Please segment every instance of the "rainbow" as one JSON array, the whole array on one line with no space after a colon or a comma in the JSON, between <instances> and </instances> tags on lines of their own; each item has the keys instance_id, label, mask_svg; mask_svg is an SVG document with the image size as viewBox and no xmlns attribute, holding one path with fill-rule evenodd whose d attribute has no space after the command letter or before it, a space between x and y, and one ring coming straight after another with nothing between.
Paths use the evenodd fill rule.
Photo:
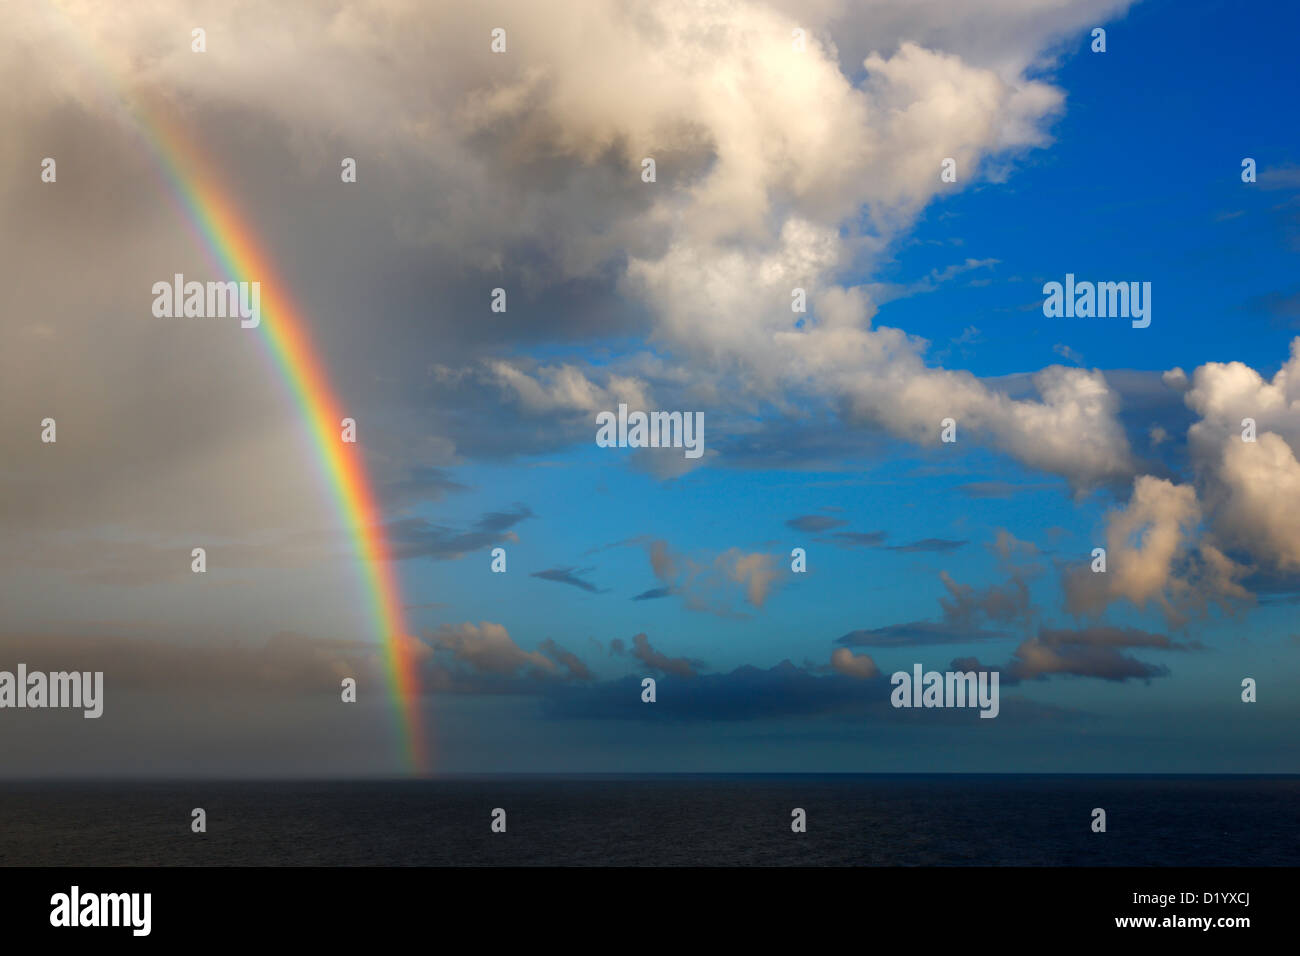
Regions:
<instances>
[{"instance_id":1,"label":"rainbow","mask_svg":"<svg viewBox=\"0 0 1300 956\"><path fill-rule=\"evenodd\" d=\"M418 776L429 773L430 760L419 710L419 685L415 654L418 644L408 633L397 574L383 531L382 515L363 464L359 445L341 442L342 405L330 385L325 366L311 343L309 322L229 189L181 126L167 120L166 108L146 109L123 85L59 4L47 3L40 6L66 42L103 81L98 91L123 115L147 147L148 154L169 185L172 196L213 267L234 280L261 283L261 321L258 328L275 367L292 396L312 436L319 463L344 520L354 537L374 629L382 647L405 768Z\"/></svg>"},{"instance_id":2,"label":"rainbow","mask_svg":"<svg viewBox=\"0 0 1300 956\"><path fill-rule=\"evenodd\" d=\"M133 113L187 218L215 265L234 281L261 282L261 320L258 329L311 434L322 471L326 475L341 512L354 535L375 631L383 647L387 672L408 771L422 776L430 770L419 706L419 682L413 653L415 641L408 636L397 575L382 528L382 515L363 464L359 445L341 441L342 408L309 335L310 325L245 216L208 161L175 125L164 122L160 111Z\"/></svg>"}]
</instances>

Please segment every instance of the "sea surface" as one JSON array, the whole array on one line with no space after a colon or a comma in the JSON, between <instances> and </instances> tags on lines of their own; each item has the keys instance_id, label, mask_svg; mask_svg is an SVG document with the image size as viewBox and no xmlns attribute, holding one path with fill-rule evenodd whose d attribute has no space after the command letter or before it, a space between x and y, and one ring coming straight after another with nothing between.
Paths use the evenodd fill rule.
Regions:
<instances>
[{"instance_id":1,"label":"sea surface","mask_svg":"<svg viewBox=\"0 0 1300 956\"><path fill-rule=\"evenodd\" d=\"M1300 866L1300 777L1215 777L906 775L760 776L550 777L457 778L425 781L304 782L0 782L0 866L193 866L401 865L406 866L969 866ZM191 810L206 810L207 833L191 833ZM807 833L791 832L792 809L806 810ZM494 808L506 810L506 833L493 833L490 825ZM1091 832L1092 810L1106 810L1106 833Z\"/></svg>"}]
</instances>

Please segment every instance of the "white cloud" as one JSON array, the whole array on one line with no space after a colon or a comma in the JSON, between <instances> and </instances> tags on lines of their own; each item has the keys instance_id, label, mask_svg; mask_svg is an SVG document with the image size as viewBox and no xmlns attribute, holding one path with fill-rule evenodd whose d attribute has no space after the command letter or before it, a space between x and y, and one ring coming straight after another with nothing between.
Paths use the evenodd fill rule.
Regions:
<instances>
[{"instance_id":1,"label":"white cloud","mask_svg":"<svg viewBox=\"0 0 1300 956\"><path fill-rule=\"evenodd\" d=\"M489 375L516 398L523 407L534 413L557 411L595 412L616 409L619 403L625 403L632 409L645 410L652 407L643 383L635 378L613 374L607 376L606 386L595 384L583 371L572 365L544 366L529 375L507 362L493 361L487 364Z\"/></svg>"},{"instance_id":2,"label":"white cloud","mask_svg":"<svg viewBox=\"0 0 1300 956\"><path fill-rule=\"evenodd\" d=\"M1192 456L1216 540L1224 547L1246 552L1263 567L1284 573L1300 571L1300 462L1300 337L1292 341L1290 358L1269 381L1241 362L1209 363L1196 369L1184 401L1202 417L1187 433ZM1243 420L1249 418L1255 421L1256 442L1243 441Z\"/></svg>"},{"instance_id":3,"label":"white cloud","mask_svg":"<svg viewBox=\"0 0 1300 956\"><path fill-rule=\"evenodd\" d=\"M878 668L872 658L867 654L855 655L847 648L836 648L831 654L831 667L837 673L860 679L869 679L879 674Z\"/></svg>"},{"instance_id":4,"label":"white cloud","mask_svg":"<svg viewBox=\"0 0 1300 956\"><path fill-rule=\"evenodd\" d=\"M433 634L431 640L435 648L449 652L454 660L466 664L480 674L502 676L515 676L521 671L551 673L557 667L553 661L542 653L524 651L512 639L503 625L485 621L477 625L467 622L453 626L445 626Z\"/></svg>"},{"instance_id":5,"label":"white cloud","mask_svg":"<svg viewBox=\"0 0 1300 956\"><path fill-rule=\"evenodd\" d=\"M178 127L238 189L296 289L330 307L312 311L313 333L328 342L356 313L331 301L342 273L383 286L408 263L431 263L453 277L516 268L532 286L601 277L649 308L647 338L658 354L613 355L597 370L570 359L541 364L496 358L518 341L551 343L544 326L502 324L469 364L531 415L571 416L688 393L697 409L795 408L803 398L844 412L849 421L923 443L936 443L940 418L957 417L962 441L980 441L1084 488L1131 471L1130 451L1115 418L1115 398L1100 372L1050 367L1035 378L1042 400L1012 399L971 374L927 366L927 343L894 328L877 326L872 287L884 254L940 192L939 161L956 157L962 190L985 170L1045 141L1064 94L1031 70L1060 38L1124 5L1092 2L876 3L663 2L631 5L584 0L550 3L288 2L259 7L198 1L167 4L28 4L15 9L0 36L0 104L8 118L0 162L19 170L52 149L61 156L57 192L14 176L0 183L0 256L29 281L8 290L7 314L52 317L0 353L0 376L16 395L13 422L39 422L59 395L60 458L31 456L29 425L2 433L7 527L175 529L245 540L264 529L332 531L339 522L322 488L303 494L302 461L309 456L294 409L247 338L137 321L150 283L163 276L209 268L152 172L130 105ZM454 461L457 449L413 435L385 441L377 416L361 417L369 465L401 479L413 465ZM390 371L348 338L346 360L331 365L356 377L355 402L391 387ZM365 202L335 210L302 182L336 184L342 155L356 156ZM804 329L794 329L789 290L806 287L811 308ZM476 323L434 302L430 329ZM510 52L493 56L488 31L506 25ZM207 29L208 53L191 53L188 36L197 23ZM640 182L640 159L657 158L659 182ZM790 47L795 26L813 31L806 51ZM50 224L76 215L76 234L50 232Z\"/></svg>"},{"instance_id":6,"label":"white cloud","mask_svg":"<svg viewBox=\"0 0 1300 956\"><path fill-rule=\"evenodd\" d=\"M1204 610L1211 601L1230 609L1230 600L1250 597L1236 582L1247 570L1229 559L1212 542L1199 540L1202 511L1195 488L1144 474L1135 480L1129 503L1109 513L1105 533L1106 571L1093 571L1090 563L1069 569L1063 577L1067 609L1074 614L1097 615L1114 601L1127 600L1140 609L1153 604L1162 610L1172 626L1182 625L1190 612Z\"/></svg>"}]
</instances>

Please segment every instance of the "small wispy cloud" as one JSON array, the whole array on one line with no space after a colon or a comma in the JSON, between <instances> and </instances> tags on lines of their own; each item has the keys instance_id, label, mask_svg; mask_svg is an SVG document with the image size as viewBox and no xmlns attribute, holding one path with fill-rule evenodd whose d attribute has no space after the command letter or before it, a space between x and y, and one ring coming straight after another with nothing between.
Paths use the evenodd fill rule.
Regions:
<instances>
[{"instance_id":1,"label":"small wispy cloud","mask_svg":"<svg viewBox=\"0 0 1300 956\"><path fill-rule=\"evenodd\" d=\"M544 580L571 585L591 593L599 593L599 589L589 581L585 580L582 576L591 572L594 568L581 568L563 567L534 572L530 576Z\"/></svg>"}]
</instances>

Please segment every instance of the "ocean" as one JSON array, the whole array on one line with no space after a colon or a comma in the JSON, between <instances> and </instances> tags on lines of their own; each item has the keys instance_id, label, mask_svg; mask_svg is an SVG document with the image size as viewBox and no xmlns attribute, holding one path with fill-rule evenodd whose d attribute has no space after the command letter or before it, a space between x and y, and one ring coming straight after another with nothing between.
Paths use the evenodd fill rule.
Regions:
<instances>
[{"instance_id":1,"label":"ocean","mask_svg":"<svg viewBox=\"0 0 1300 956\"><path fill-rule=\"evenodd\" d=\"M625 777L475 777L412 781L256 782L0 782L0 866L973 866L1300 866L1300 777L1202 776L813 775L665 776ZM206 811L206 833L191 832L192 809ZM792 810L806 811L807 832L791 832ZM1093 808L1106 810L1106 833L1092 832ZM493 810L505 810L505 833L492 832Z\"/></svg>"}]
</instances>

